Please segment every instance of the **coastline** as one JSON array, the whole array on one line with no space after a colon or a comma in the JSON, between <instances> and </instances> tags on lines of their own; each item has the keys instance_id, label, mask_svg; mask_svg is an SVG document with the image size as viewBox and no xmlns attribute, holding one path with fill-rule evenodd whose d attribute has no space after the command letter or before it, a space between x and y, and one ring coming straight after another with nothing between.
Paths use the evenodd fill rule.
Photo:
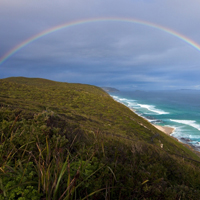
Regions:
<instances>
[{"instance_id":1,"label":"coastline","mask_svg":"<svg viewBox=\"0 0 200 200\"><path fill-rule=\"evenodd\" d=\"M143 117L142 118L146 120L156 128L161 131L170 136L171 136L171 135L175 130L175 128L168 126L163 126L154 124L148 121L149 120ZM129 109L137 115L140 116L135 112L137 111L133 109L128 107ZM177 138L176 140L178 140Z\"/></svg>"},{"instance_id":2,"label":"coastline","mask_svg":"<svg viewBox=\"0 0 200 200\"><path fill-rule=\"evenodd\" d=\"M125 107L127 107L133 112L137 115L141 117L147 121L156 128L166 134L172 137L171 134L174 132L175 128L167 126L156 125L152 123L147 119L144 117L137 114L136 110L127 106ZM119 103L122 103L118 101L113 98L114 100L115 101ZM176 137L175 139L180 142Z\"/></svg>"},{"instance_id":3,"label":"coastline","mask_svg":"<svg viewBox=\"0 0 200 200\"><path fill-rule=\"evenodd\" d=\"M150 123L159 130L167 134L168 135L170 135L174 132L175 128L167 126L163 126L157 125Z\"/></svg>"},{"instance_id":4,"label":"coastline","mask_svg":"<svg viewBox=\"0 0 200 200\"><path fill-rule=\"evenodd\" d=\"M177 138L171 135L175 130L175 128L168 126L163 126L154 124L149 121L149 120L142 116L137 113L135 109L131 108L126 105L125 106L128 108L134 113L139 116L146 120L147 121L153 126L164 133L165 134L169 136L175 140L180 143L187 148L192 151L199 157L200 157L200 149L199 149L194 146L187 143L185 143L181 141ZM121 103L120 101L118 101L111 96L113 99L115 101L124 105L125 104Z\"/></svg>"},{"instance_id":5,"label":"coastline","mask_svg":"<svg viewBox=\"0 0 200 200\"><path fill-rule=\"evenodd\" d=\"M142 117L142 118L146 120L152 125L156 128L172 138L183 145L187 148L192 151L198 156L200 157L200 153L198 149L193 146L186 143L182 142L175 137L170 135L175 131L175 128L167 126L156 125L148 121L146 118ZM129 109L137 115L139 116L135 111L134 109L128 107Z\"/></svg>"}]
</instances>

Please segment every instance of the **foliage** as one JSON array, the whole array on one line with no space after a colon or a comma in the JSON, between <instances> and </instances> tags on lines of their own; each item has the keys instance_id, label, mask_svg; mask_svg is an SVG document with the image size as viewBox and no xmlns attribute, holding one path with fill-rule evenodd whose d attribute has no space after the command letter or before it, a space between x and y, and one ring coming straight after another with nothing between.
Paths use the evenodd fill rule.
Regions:
<instances>
[{"instance_id":1,"label":"foliage","mask_svg":"<svg viewBox=\"0 0 200 200\"><path fill-rule=\"evenodd\" d=\"M199 182L200 176L199 157L193 152L172 138L159 131L145 120L135 114L122 104L116 102L100 88L94 86L79 84L60 83L43 79L31 79L20 77L0 80L1 87L0 92L0 199L127 199L197 199L200 195L200 187ZM160 143L164 144L164 149L160 148Z\"/></svg>"},{"instance_id":2,"label":"foliage","mask_svg":"<svg viewBox=\"0 0 200 200\"><path fill-rule=\"evenodd\" d=\"M3 190L3 195L0 195L1 199L7 199L7 198L15 200L16 199L25 200L27 199L36 200L40 198L40 195L37 190L37 179L33 176L37 175L35 173L35 169L33 168L33 164L32 162L28 162L26 166L22 165L21 161L19 159L15 165L17 164L19 166L12 167L11 164L4 167L4 171L5 173L0 180L1 180L1 187Z\"/></svg>"}]
</instances>

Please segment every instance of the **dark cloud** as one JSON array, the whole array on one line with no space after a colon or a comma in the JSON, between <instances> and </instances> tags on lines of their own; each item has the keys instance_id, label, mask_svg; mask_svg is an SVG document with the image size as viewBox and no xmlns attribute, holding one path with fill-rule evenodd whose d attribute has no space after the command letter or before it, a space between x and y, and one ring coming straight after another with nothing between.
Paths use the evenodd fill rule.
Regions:
<instances>
[{"instance_id":1,"label":"dark cloud","mask_svg":"<svg viewBox=\"0 0 200 200\"><path fill-rule=\"evenodd\" d=\"M82 24L66 28L52 33L40 38L29 44L14 54L4 63L0 67L0 78L11 76L43 77L59 81L74 82L78 82L103 86L113 86L126 89L146 89L193 88L199 88L200 83L198 79L200 72L200 52L190 45L182 40L161 30L140 24L115 21L102 21ZM59 25L65 23L88 18L91 19L99 17L119 17L134 18L151 22L174 30L196 42L200 43L199 33L200 35L199 22L200 14L198 9L200 4L198 0L193 0L192 3L185 0L166 0L162 1L156 0L147 1L131 0L124 2L117 0L104 1L100 0L95 1L89 0L81 1L63 0L56 2L44 0L40 2L34 1L19 0L17 1L1 1L0 6L0 24L2 28L0 31L0 58L11 49L29 38L43 31Z\"/></svg>"}]
</instances>

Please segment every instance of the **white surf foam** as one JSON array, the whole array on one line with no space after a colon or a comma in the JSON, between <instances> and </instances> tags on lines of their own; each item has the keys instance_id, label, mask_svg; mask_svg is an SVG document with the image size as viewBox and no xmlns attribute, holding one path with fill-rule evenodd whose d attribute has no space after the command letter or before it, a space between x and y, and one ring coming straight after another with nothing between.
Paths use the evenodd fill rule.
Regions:
<instances>
[{"instance_id":1,"label":"white surf foam","mask_svg":"<svg viewBox=\"0 0 200 200\"><path fill-rule=\"evenodd\" d=\"M200 139L200 135L189 135L189 138L192 139Z\"/></svg>"},{"instance_id":2,"label":"white surf foam","mask_svg":"<svg viewBox=\"0 0 200 200\"><path fill-rule=\"evenodd\" d=\"M188 125L197 129L198 130L200 130L200 125L198 124L197 124L195 120L184 120L170 119L170 121L183 124Z\"/></svg>"},{"instance_id":3,"label":"white surf foam","mask_svg":"<svg viewBox=\"0 0 200 200\"><path fill-rule=\"evenodd\" d=\"M161 115L164 114L169 114L169 113L159 109L156 109L155 106L151 105L142 104L138 104L139 106L146 109L150 111Z\"/></svg>"},{"instance_id":4,"label":"white surf foam","mask_svg":"<svg viewBox=\"0 0 200 200\"><path fill-rule=\"evenodd\" d=\"M117 96L112 96L115 100L129 107L130 108L144 108L148 110L149 111L156 113L160 115L165 114L169 114L169 113L159 109L155 108L155 106L151 105L142 104L138 104L136 100L129 99L123 98L121 98Z\"/></svg>"},{"instance_id":5,"label":"white surf foam","mask_svg":"<svg viewBox=\"0 0 200 200\"><path fill-rule=\"evenodd\" d=\"M112 96L115 100L125 105L130 108L138 107L138 103L137 105L136 100L129 99L117 97L118 96Z\"/></svg>"},{"instance_id":6,"label":"white surf foam","mask_svg":"<svg viewBox=\"0 0 200 200\"><path fill-rule=\"evenodd\" d=\"M126 103L128 104L128 107L138 107L136 103L130 102Z\"/></svg>"}]
</instances>

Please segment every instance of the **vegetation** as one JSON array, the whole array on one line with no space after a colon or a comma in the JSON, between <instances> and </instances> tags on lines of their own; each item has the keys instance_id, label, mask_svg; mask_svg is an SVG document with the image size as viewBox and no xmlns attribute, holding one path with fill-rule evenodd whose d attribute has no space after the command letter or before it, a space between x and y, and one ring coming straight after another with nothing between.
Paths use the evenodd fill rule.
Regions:
<instances>
[{"instance_id":1,"label":"vegetation","mask_svg":"<svg viewBox=\"0 0 200 200\"><path fill-rule=\"evenodd\" d=\"M63 83L42 79L34 79L20 77L16 78L0 79L0 199L17 199L21 200L34 199L108 199L192 199L199 199L200 193L200 160L197 155L177 141L158 130L145 120L135 114L125 106L113 100L108 94L98 87L88 85Z\"/></svg>"}]
</instances>

